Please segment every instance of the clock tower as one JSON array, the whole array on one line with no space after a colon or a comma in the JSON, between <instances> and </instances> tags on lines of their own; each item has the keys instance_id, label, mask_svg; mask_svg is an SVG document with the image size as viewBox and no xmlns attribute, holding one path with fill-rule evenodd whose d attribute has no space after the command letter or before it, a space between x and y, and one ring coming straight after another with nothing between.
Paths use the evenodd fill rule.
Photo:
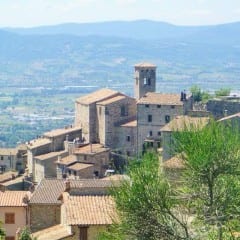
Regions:
<instances>
[{"instance_id":1,"label":"clock tower","mask_svg":"<svg viewBox=\"0 0 240 240\"><path fill-rule=\"evenodd\" d=\"M135 68L134 77L134 82L135 80L134 87L134 97L138 100L142 97L148 92L155 92L156 90L156 65L149 63L139 63L141 64L137 64L133 67Z\"/></svg>"}]
</instances>

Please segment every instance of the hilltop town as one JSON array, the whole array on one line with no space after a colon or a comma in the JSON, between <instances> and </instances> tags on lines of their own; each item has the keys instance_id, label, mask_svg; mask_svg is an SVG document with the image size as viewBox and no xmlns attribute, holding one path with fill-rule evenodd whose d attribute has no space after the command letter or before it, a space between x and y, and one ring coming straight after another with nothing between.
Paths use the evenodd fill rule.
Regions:
<instances>
[{"instance_id":1,"label":"hilltop town","mask_svg":"<svg viewBox=\"0 0 240 240\"><path fill-rule=\"evenodd\" d=\"M123 170L125 164L135 158L139 158L150 149L156 152L168 171L178 167L179 162L171 151L171 136L174 131L180 131L187 125L198 125L205 126L211 117L223 121L239 118L240 106L240 99L236 96L227 96L220 99L212 99L203 107L196 106L192 95L180 88L178 93L166 93L156 92L157 77L156 72L157 66L151 63L145 62L134 65L134 98L114 90L105 88L77 98L75 102L75 118L72 124L61 129L54 129L43 134L37 138L13 148L0 148L0 218L6 231L8 240L16 239L18 229L27 225L38 239L67 239L96 239L99 231L112 224L109 214L115 214L114 202L108 193L108 188L120 184L121 179L126 178Z\"/></svg>"}]
</instances>

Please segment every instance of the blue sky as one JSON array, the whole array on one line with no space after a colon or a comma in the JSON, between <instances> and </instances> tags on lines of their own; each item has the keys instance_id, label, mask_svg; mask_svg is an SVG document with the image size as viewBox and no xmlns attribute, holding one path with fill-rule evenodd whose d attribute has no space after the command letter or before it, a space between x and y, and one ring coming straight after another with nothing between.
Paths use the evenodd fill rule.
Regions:
<instances>
[{"instance_id":1,"label":"blue sky","mask_svg":"<svg viewBox=\"0 0 240 240\"><path fill-rule=\"evenodd\" d=\"M203 25L225 23L229 22L240 21L240 0L0 0L0 27L27 27L43 25L50 25L68 22L93 22L117 20L127 20L146 19L163 21L179 25Z\"/></svg>"}]
</instances>

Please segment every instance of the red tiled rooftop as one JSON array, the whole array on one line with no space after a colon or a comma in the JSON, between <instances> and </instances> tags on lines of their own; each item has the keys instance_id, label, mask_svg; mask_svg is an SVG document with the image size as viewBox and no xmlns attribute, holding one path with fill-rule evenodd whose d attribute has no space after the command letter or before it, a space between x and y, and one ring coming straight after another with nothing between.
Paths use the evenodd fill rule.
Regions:
<instances>
[{"instance_id":1,"label":"red tiled rooftop","mask_svg":"<svg viewBox=\"0 0 240 240\"><path fill-rule=\"evenodd\" d=\"M9 191L1 192L0 190L0 207L22 207L27 206L27 203L23 201L24 199L28 200L30 196L30 192L26 191Z\"/></svg>"},{"instance_id":2,"label":"red tiled rooftop","mask_svg":"<svg viewBox=\"0 0 240 240\"><path fill-rule=\"evenodd\" d=\"M113 223L113 218L116 217L115 206L113 199L109 196L69 196L65 203L67 219L67 224L72 225L108 225Z\"/></svg>"}]
</instances>

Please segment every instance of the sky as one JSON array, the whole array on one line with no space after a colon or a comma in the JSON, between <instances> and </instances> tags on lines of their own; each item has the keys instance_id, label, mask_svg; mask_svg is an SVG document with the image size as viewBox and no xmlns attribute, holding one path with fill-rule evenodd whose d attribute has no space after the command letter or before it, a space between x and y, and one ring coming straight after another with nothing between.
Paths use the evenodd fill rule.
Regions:
<instances>
[{"instance_id":1,"label":"sky","mask_svg":"<svg viewBox=\"0 0 240 240\"><path fill-rule=\"evenodd\" d=\"M240 21L240 0L0 0L0 27L29 27L47 25L52 25L70 22L82 23L89 22L97 22L119 20L130 20L145 19L168 22L177 25L209 25Z\"/></svg>"}]
</instances>

